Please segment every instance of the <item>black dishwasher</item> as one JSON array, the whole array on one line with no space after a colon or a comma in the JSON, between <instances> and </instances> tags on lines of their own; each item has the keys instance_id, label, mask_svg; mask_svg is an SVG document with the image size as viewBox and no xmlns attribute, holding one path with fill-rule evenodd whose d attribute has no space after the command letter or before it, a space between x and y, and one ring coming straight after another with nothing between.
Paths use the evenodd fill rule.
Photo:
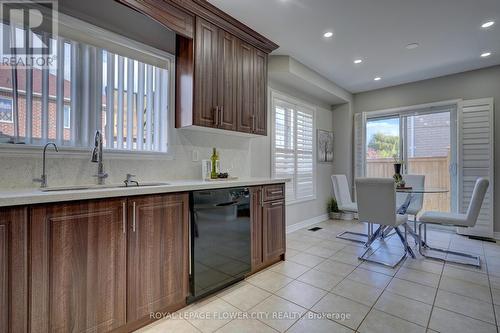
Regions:
<instances>
[{"instance_id":1,"label":"black dishwasher","mask_svg":"<svg viewBox=\"0 0 500 333\"><path fill-rule=\"evenodd\" d=\"M191 294L188 298L188 302L192 302L244 278L245 274L251 271L251 234L250 211L250 193L248 188L230 188L226 189L192 191L190 197L191 214L190 233L191 244L190 261L190 284Z\"/></svg>"}]
</instances>

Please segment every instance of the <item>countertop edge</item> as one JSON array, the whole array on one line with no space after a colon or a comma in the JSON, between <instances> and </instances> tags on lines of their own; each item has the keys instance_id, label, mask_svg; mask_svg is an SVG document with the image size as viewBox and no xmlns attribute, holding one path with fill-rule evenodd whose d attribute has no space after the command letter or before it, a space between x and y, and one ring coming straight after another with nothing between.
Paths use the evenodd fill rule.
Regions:
<instances>
[{"instance_id":1,"label":"countertop edge","mask_svg":"<svg viewBox=\"0 0 500 333\"><path fill-rule=\"evenodd\" d=\"M125 197L156 194L161 194L212 189L218 189L245 186L253 186L279 184L287 182L287 179L240 179L242 180L220 181L177 181L169 182L169 185L120 188L91 189L72 191L43 192L38 189L0 191L0 207L8 207L49 203L78 201L79 200L89 200L109 198Z\"/></svg>"}]
</instances>

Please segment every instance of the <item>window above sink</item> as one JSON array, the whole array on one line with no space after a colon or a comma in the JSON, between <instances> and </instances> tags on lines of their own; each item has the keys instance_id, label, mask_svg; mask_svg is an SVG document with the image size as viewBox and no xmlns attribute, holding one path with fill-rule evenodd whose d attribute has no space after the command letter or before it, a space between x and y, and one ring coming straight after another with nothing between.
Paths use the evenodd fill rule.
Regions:
<instances>
[{"instance_id":1,"label":"window above sink","mask_svg":"<svg viewBox=\"0 0 500 333\"><path fill-rule=\"evenodd\" d=\"M169 139L170 113L173 103L173 85L174 55L135 41L66 15L58 13L59 26L58 35L41 32L26 31L14 22L1 24L0 29L11 36L11 44L22 45L27 35L35 47L44 42L52 48L56 61L50 66L9 66L0 68L0 149L28 151L52 141L68 152L88 151L95 131L100 130L104 135L104 148L108 152L127 155L140 154L169 156Z\"/></svg>"}]
</instances>

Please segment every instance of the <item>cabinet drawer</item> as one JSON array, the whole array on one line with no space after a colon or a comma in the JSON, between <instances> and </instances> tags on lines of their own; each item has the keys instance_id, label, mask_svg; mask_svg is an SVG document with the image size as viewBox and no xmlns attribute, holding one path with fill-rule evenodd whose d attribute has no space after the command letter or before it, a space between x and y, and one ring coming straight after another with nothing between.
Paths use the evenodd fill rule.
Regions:
<instances>
[{"instance_id":1,"label":"cabinet drawer","mask_svg":"<svg viewBox=\"0 0 500 333\"><path fill-rule=\"evenodd\" d=\"M284 184L278 184L276 185L268 185L263 187L263 201L267 201L283 199L285 195L285 191Z\"/></svg>"}]
</instances>

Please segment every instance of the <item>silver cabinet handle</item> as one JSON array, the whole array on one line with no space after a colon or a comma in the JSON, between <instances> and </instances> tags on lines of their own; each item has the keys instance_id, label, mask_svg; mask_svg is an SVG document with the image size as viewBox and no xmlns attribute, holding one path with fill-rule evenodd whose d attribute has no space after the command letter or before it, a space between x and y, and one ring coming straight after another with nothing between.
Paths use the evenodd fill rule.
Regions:
<instances>
[{"instance_id":1,"label":"silver cabinet handle","mask_svg":"<svg viewBox=\"0 0 500 333\"><path fill-rule=\"evenodd\" d=\"M250 131L255 132L255 129L256 125L255 127L256 122L256 118L255 115L250 116L252 117L252 130Z\"/></svg>"},{"instance_id":2,"label":"silver cabinet handle","mask_svg":"<svg viewBox=\"0 0 500 333\"><path fill-rule=\"evenodd\" d=\"M284 203L281 201L277 202L275 202L271 203L271 207L272 206L282 205Z\"/></svg>"},{"instance_id":3,"label":"silver cabinet handle","mask_svg":"<svg viewBox=\"0 0 500 333\"><path fill-rule=\"evenodd\" d=\"M223 124L223 114L224 110L223 106L220 106L219 109L219 114L220 118L219 122L219 126L222 126Z\"/></svg>"},{"instance_id":4,"label":"silver cabinet handle","mask_svg":"<svg viewBox=\"0 0 500 333\"><path fill-rule=\"evenodd\" d=\"M218 124L218 106L214 107L213 111L214 113L214 124L217 128Z\"/></svg>"},{"instance_id":5,"label":"silver cabinet handle","mask_svg":"<svg viewBox=\"0 0 500 333\"><path fill-rule=\"evenodd\" d=\"M282 194L282 193L281 189L280 191L273 191L269 193L271 194Z\"/></svg>"},{"instance_id":6,"label":"silver cabinet handle","mask_svg":"<svg viewBox=\"0 0 500 333\"><path fill-rule=\"evenodd\" d=\"M126 201L122 202L122 222L123 232L125 235L126 231L126 213L127 215L126 208Z\"/></svg>"},{"instance_id":7,"label":"silver cabinet handle","mask_svg":"<svg viewBox=\"0 0 500 333\"><path fill-rule=\"evenodd\" d=\"M134 233L136 230L136 202L133 202L133 209L132 213L133 217L132 218L132 227Z\"/></svg>"}]
</instances>

